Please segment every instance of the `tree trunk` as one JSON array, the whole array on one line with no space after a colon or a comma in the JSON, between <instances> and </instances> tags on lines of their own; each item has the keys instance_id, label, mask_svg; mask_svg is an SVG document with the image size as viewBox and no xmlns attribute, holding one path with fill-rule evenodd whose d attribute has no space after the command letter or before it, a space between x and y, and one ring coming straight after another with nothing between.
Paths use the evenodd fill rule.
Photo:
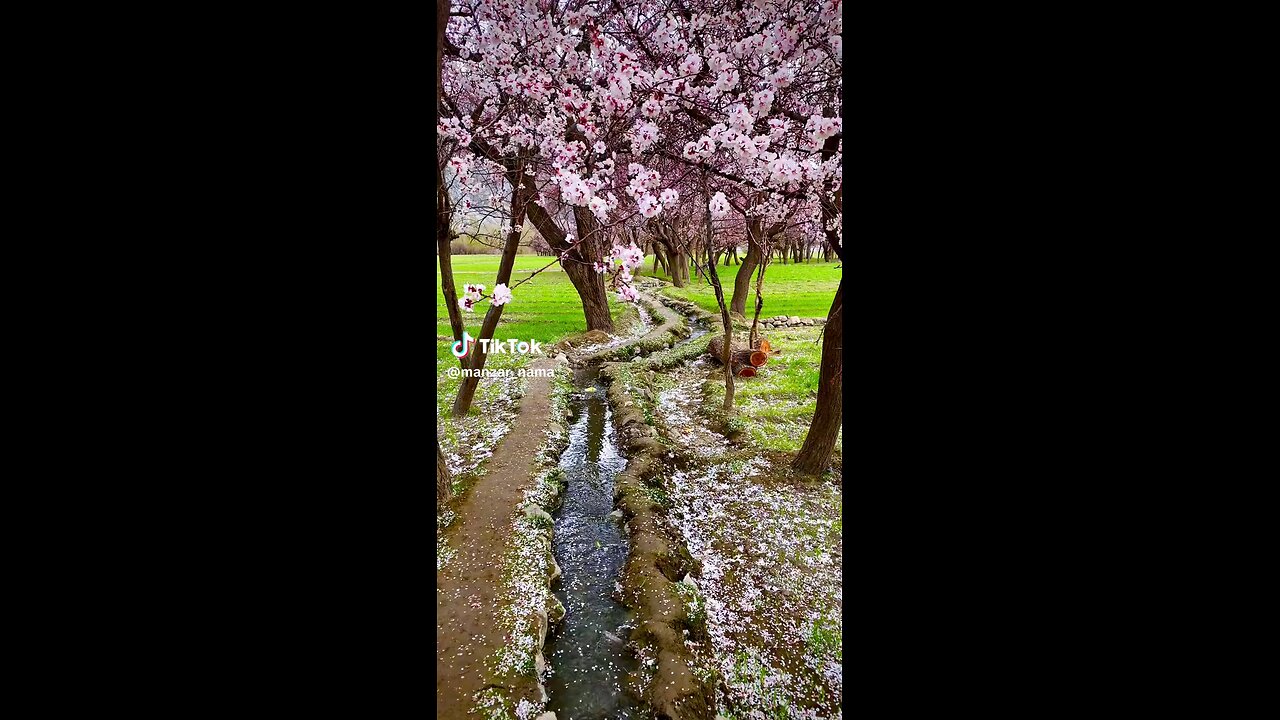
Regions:
<instances>
[{"instance_id":1,"label":"tree trunk","mask_svg":"<svg viewBox=\"0 0 1280 720\"><path fill-rule=\"evenodd\" d=\"M725 303L723 291L713 263L708 269L709 275L721 313L721 317L724 330L724 347L722 351L721 361L725 367L726 389L723 410L727 413L733 410L734 387L731 354L732 325L728 309ZM708 217L708 232L710 232L710 221Z\"/></svg>"},{"instance_id":2,"label":"tree trunk","mask_svg":"<svg viewBox=\"0 0 1280 720\"><path fill-rule=\"evenodd\" d=\"M757 277L755 285L755 291L756 299L752 324L749 336L749 344L752 348L757 347L759 319L763 305L762 290L763 277L768 264L768 259L766 256L759 265L757 272Z\"/></svg>"},{"instance_id":3,"label":"tree trunk","mask_svg":"<svg viewBox=\"0 0 1280 720\"><path fill-rule=\"evenodd\" d=\"M470 409L479 380L475 375L483 368L487 355L482 345L478 342L473 345L468 356L464 358L464 368L476 371L471 376L462 378L452 411L455 417L464 417ZM513 230L508 233L495 284L510 284L510 279L519 245L520 232ZM525 216L526 197L531 193L523 184L512 192L511 214L513 226L522 224ZM492 339L505 305L494 305L490 302L478 339Z\"/></svg>"},{"instance_id":4,"label":"tree trunk","mask_svg":"<svg viewBox=\"0 0 1280 720\"><path fill-rule=\"evenodd\" d=\"M587 255L595 246L596 238L590 238L571 250L568 256L561 259L560 263L579 295L582 302L587 329L612 332L613 324L609 312L604 277L592 270L591 263L601 260L603 256ZM567 240L567 234L559 228L545 210L534 201L527 204L529 218L546 241L558 254L571 247ZM575 211L575 221L579 217Z\"/></svg>"},{"instance_id":5,"label":"tree trunk","mask_svg":"<svg viewBox=\"0 0 1280 720\"><path fill-rule=\"evenodd\" d=\"M728 308L726 304L722 287L716 269L715 263L711 262L706 269L714 291L721 314L722 323L724 328L724 344L721 361L724 365L724 374L726 386L723 408L726 414L732 411L733 407L734 387L734 374L731 359L732 324ZM712 219L708 209L706 217L706 247L710 248L713 238ZM706 177L704 173L703 180L704 199L709 206L711 196L708 191Z\"/></svg>"},{"instance_id":6,"label":"tree trunk","mask_svg":"<svg viewBox=\"0 0 1280 720\"><path fill-rule=\"evenodd\" d=\"M436 488L437 502L437 512L440 512L447 504L451 496L451 488L452 482L445 458L440 445L438 431L436 440L437 462L437 484Z\"/></svg>"},{"instance_id":7,"label":"tree trunk","mask_svg":"<svg viewBox=\"0 0 1280 720\"><path fill-rule=\"evenodd\" d=\"M842 303L843 275L824 328L817 403L814 417L801 449L792 465L796 470L815 474L824 471L829 464L841 423L842 325ZM833 226L842 211L842 188L835 191L833 200L828 198L825 191L820 197L820 201L827 256L833 251L837 258L842 260L842 249L839 236ZM823 162L833 156L840 140L840 136L833 136L824 143L821 154Z\"/></svg>"},{"instance_id":8,"label":"tree trunk","mask_svg":"<svg viewBox=\"0 0 1280 720\"><path fill-rule=\"evenodd\" d=\"M577 290L582 302L585 321L588 330L600 330L611 333L614 328L608 305L607 294L603 276L595 271L588 265L584 265L567 258L561 264L564 270Z\"/></svg>"},{"instance_id":9,"label":"tree trunk","mask_svg":"<svg viewBox=\"0 0 1280 720\"><path fill-rule=\"evenodd\" d=\"M678 250L672 256L671 265L672 271L671 276L674 287L685 288L689 283L689 272L690 258L682 251Z\"/></svg>"},{"instance_id":10,"label":"tree trunk","mask_svg":"<svg viewBox=\"0 0 1280 720\"><path fill-rule=\"evenodd\" d=\"M451 264L451 243L452 239L451 224L452 209L449 202L448 191L443 182L443 174L439 167L439 159L437 156L438 206L437 226L436 228L439 269L441 273L442 289L452 332L455 341L462 341L464 326L461 310L458 306L458 301Z\"/></svg>"},{"instance_id":11,"label":"tree trunk","mask_svg":"<svg viewBox=\"0 0 1280 720\"><path fill-rule=\"evenodd\" d=\"M439 156L438 145L435 158L437 173L437 247L442 283L442 288L452 331L455 341L461 341L464 328L458 303L451 264L451 249L450 244L453 238L451 230L452 210L450 199L443 178L443 159ZM451 0L437 0L436 57L437 105L440 101L442 92L441 76L443 40L451 9Z\"/></svg>"},{"instance_id":12,"label":"tree trunk","mask_svg":"<svg viewBox=\"0 0 1280 720\"><path fill-rule=\"evenodd\" d=\"M745 305L750 285L751 277L760 261L762 252L760 240L761 227L759 219L753 218L747 222L748 247L747 252L738 269L734 282L734 288L730 308L731 312L745 315Z\"/></svg>"},{"instance_id":13,"label":"tree trunk","mask_svg":"<svg viewBox=\"0 0 1280 720\"><path fill-rule=\"evenodd\" d=\"M730 311L745 315L745 304L750 285L750 278L759 263L767 261L767 256L771 255L774 239L786 230L786 219L774 223L766 229L759 218L748 218L747 226L748 250L740 265L735 281L732 301Z\"/></svg>"},{"instance_id":14,"label":"tree trunk","mask_svg":"<svg viewBox=\"0 0 1280 720\"><path fill-rule=\"evenodd\" d=\"M442 58L444 46L445 31L450 17L451 9L451 0L437 0L437 9L435 65L437 81L437 103L439 103L442 95Z\"/></svg>"},{"instance_id":15,"label":"tree trunk","mask_svg":"<svg viewBox=\"0 0 1280 720\"><path fill-rule=\"evenodd\" d=\"M842 401L842 300L843 282L842 278L828 316L824 331L816 409L811 425L801 449L792 465L798 471L813 474L819 474L828 468L841 425Z\"/></svg>"},{"instance_id":16,"label":"tree trunk","mask_svg":"<svg viewBox=\"0 0 1280 720\"><path fill-rule=\"evenodd\" d=\"M653 273L656 274L660 263L664 274L670 277L671 273L665 250L660 242L653 241L654 257Z\"/></svg>"},{"instance_id":17,"label":"tree trunk","mask_svg":"<svg viewBox=\"0 0 1280 720\"><path fill-rule=\"evenodd\" d=\"M605 278L591 267L591 263L603 259L605 255L604 249L605 239L598 220L587 207L574 206L573 211L579 238L583 238L579 245L577 252L571 252L566 261L572 266L577 266L577 271L581 273L581 284L590 290L583 296L584 314L588 330L600 330L612 333L614 327L608 305ZM583 262L575 262L575 256L579 257ZM569 272L569 267L564 268Z\"/></svg>"}]
</instances>

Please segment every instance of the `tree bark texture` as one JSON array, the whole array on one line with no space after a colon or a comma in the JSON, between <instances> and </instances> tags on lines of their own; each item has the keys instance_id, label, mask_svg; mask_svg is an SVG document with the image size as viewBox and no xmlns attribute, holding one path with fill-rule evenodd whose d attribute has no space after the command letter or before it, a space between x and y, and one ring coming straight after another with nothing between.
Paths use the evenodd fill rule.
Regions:
<instances>
[{"instance_id":1,"label":"tree bark texture","mask_svg":"<svg viewBox=\"0 0 1280 720\"><path fill-rule=\"evenodd\" d=\"M823 342L815 414L804 442L793 463L794 469L811 474L817 474L827 470L842 422L842 304L843 282L842 278L823 330Z\"/></svg>"}]
</instances>

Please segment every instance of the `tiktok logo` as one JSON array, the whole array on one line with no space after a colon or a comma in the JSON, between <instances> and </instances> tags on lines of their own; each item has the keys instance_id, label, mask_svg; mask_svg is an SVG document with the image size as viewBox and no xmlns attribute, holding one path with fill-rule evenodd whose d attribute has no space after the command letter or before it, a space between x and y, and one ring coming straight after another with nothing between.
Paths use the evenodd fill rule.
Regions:
<instances>
[{"instance_id":1,"label":"tiktok logo","mask_svg":"<svg viewBox=\"0 0 1280 720\"><path fill-rule=\"evenodd\" d=\"M474 345L476 341L464 329L463 339L454 343L451 348L452 354L458 358L462 358L466 356Z\"/></svg>"},{"instance_id":2,"label":"tiktok logo","mask_svg":"<svg viewBox=\"0 0 1280 720\"><path fill-rule=\"evenodd\" d=\"M488 339L475 340L464 330L462 340L454 342L450 350L454 356L460 358L466 357L478 341L483 353L514 354L544 354L538 340L520 341L513 339L504 340Z\"/></svg>"}]
</instances>

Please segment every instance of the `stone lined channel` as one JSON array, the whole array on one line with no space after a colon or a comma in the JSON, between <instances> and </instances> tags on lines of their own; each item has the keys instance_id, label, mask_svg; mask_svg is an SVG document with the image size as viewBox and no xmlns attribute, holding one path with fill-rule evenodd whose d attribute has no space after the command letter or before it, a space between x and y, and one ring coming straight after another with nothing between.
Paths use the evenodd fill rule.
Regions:
<instances>
[{"instance_id":1,"label":"stone lined channel","mask_svg":"<svg viewBox=\"0 0 1280 720\"><path fill-rule=\"evenodd\" d=\"M567 481L562 504L553 514L555 531L552 549L562 574L553 591L567 610L563 621L548 635L545 651L551 673L545 682L549 710L555 712L558 720L616 720L642 717L642 705L628 688L629 677L637 670L637 662L625 645L633 621L631 610L615 600L619 577L628 557L629 545L620 513L614 514L614 480L628 463L617 443L604 383L598 379L599 364L593 363L576 371L575 380L578 389L572 397L574 415L569 444L559 460ZM691 335L678 344L688 343L708 332L704 322L690 318ZM652 321L642 309L642 327L647 329Z\"/></svg>"},{"instance_id":2,"label":"stone lined channel","mask_svg":"<svg viewBox=\"0 0 1280 720\"><path fill-rule=\"evenodd\" d=\"M549 706L559 720L586 720L639 717L639 704L626 689L627 675L636 670L636 661L624 647L630 611L613 599L617 581L629 550L620 519L612 515L614 478L627 465L615 442L612 414L605 397L605 388L598 378L599 366L594 364L577 371L578 392L572 397L577 418L570 429L570 443L559 461L567 482L562 506L554 513L554 555L563 575L554 591L567 610L563 621L547 639L546 654L552 672L546 683Z\"/></svg>"}]
</instances>

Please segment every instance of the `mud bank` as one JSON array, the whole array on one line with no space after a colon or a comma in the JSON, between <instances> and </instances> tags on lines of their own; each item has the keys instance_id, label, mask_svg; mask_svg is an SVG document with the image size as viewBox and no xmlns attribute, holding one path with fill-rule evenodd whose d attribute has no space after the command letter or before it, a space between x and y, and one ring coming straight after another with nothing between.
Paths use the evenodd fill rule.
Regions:
<instances>
[{"instance_id":1,"label":"mud bank","mask_svg":"<svg viewBox=\"0 0 1280 720\"><path fill-rule=\"evenodd\" d=\"M644 387L646 377L658 369L672 365L689 352L698 352L696 339L659 356L626 363L608 363L601 369L600 378L609 384L607 396L614 411L613 418L620 444L628 450L629 464L615 479L615 501L626 523L632 547L621 580L621 600L637 613L636 626L628 637L641 666L632 684L652 709L655 718L708 720L714 717L714 687L707 675L697 670L707 664L698 654L699 644L705 645L706 628L697 611L699 600L696 589L684 580L690 575L697 577L699 571L675 528L667 519L659 477L667 471L675 454L654 427L651 414L652 392ZM689 336L689 325L682 316L680 326ZM666 343L654 349L666 349Z\"/></svg>"}]
</instances>

